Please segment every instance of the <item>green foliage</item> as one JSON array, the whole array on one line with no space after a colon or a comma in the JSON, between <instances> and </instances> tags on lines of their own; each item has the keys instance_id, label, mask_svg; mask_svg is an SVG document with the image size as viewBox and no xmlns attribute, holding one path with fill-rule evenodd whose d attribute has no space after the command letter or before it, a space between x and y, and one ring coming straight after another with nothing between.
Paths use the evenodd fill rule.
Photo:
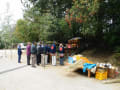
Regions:
<instances>
[{"instance_id":1,"label":"green foliage","mask_svg":"<svg viewBox=\"0 0 120 90\"><path fill-rule=\"evenodd\" d=\"M119 66L120 64L120 53L116 53L112 55L113 60L112 58L110 62L115 65Z\"/></svg>"},{"instance_id":2,"label":"green foliage","mask_svg":"<svg viewBox=\"0 0 120 90\"><path fill-rule=\"evenodd\" d=\"M115 51L116 53L120 53L120 46L116 46L118 47L115 47Z\"/></svg>"},{"instance_id":3,"label":"green foliage","mask_svg":"<svg viewBox=\"0 0 120 90\"><path fill-rule=\"evenodd\" d=\"M69 37L70 39L68 32L69 29L67 24L64 20L64 14L65 16L64 10L65 12L66 8L70 8L72 4L72 0L48 0L50 1L46 0L29 0L33 6L31 8L27 8L25 11L24 17L24 21L30 24L31 25L28 25L30 35L29 35L26 34L26 38L24 37L23 37L21 33L23 33L23 31L27 33L28 32L24 30L26 29L27 31L27 25L24 25L20 26L20 24L17 24L16 29L16 37L17 35L19 39L23 41L23 40L26 42L28 39L31 39L28 41L36 41L45 40L43 41L50 40L63 41L65 42ZM34 33L37 32L35 36L35 33L33 36L33 32ZM64 37L61 37L61 35L64 35ZM20 29L20 28L25 28L21 30ZM20 30L17 30L17 26L18 28ZM28 38L27 38L28 36L30 37ZM23 39L27 39L27 40L25 40ZM34 30L36 31L33 31Z\"/></svg>"},{"instance_id":4,"label":"green foliage","mask_svg":"<svg viewBox=\"0 0 120 90\"><path fill-rule=\"evenodd\" d=\"M99 12L100 16L99 16L101 20L101 24L100 24L101 26L104 30L104 37L105 41L109 44L110 47L111 45L111 48L114 48L120 44L120 40L119 42L120 36L119 38L120 32L120 15L119 17L120 11L120 7L119 5L120 1L118 0L108 0L108 2L102 2L101 5Z\"/></svg>"},{"instance_id":5,"label":"green foliage","mask_svg":"<svg viewBox=\"0 0 120 90\"><path fill-rule=\"evenodd\" d=\"M12 48L12 43L18 42L18 41L13 34L14 30L14 25L9 24L5 24L3 25L2 26L2 30L0 32L0 47L1 49L6 48Z\"/></svg>"},{"instance_id":6,"label":"green foliage","mask_svg":"<svg viewBox=\"0 0 120 90\"><path fill-rule=\"evenodd\" d=\"M54 40L60 42L65 42L69 39L73 37L77 37L78 36L83 38L88 42L92 43L92 45L96 46L98 45L103 47L107 47L108 45L113 51L113 49L119 51L119 48L114 49L120 45L120 36L119 38L120 32L120 4L119 6L120 0L28 0L30 3L31 7L27 7L25 10L24 16L24 20L19 22L23 23L21 24L17 23L16 30L16 35L20 40L25 42L28 41L40 41L38 40L50 41ZM24 35L23 33L25 33L25 37Z\"/></svg>"},{"instance_id":7,"label":"green foliage","mask_svg":"<svg viewBox=\"0 0 120 90\"><path fill-rule=\"evenodd\" d=\"M28 21L22 20L18 20L16 27L16 29L14 33L18 39L22 41L22 42L35 41L33 40L37 41L38 40L38 36L39 34L36 29L33 28L36 27L34 24L26 22Z\"/></svg>"},{"instance_id":8,"label":"green foliage","mask_svg":"<svg viewBox=\"0 0 120 90\"><path fill-rule=\"evenodd\" d=\"M79 26L81 34L85 37L93 38L94 36L94 44L99 43L98 45L101 45L101 43L105 43L103 44L110 47L113 49L120 44L120 40L119 42L120 36L119 38L120 32L120 15L119 17L120 11L120 7L119 5L120 1L118 0L86 0L74 0L74 1L73 5L71 9L66 11L66 12L68 16L65 17L67 17L66 20L70 26L71 27L76 26L71 22L76 22Z\"/></svg>"},{"instance_id":9,"label":"green foliage","mask_svg":"<svg viewBox=\"0 0 120 90\"><path fill-rule=\"evenodd\" d=\"M48 35L49 40L54 40L58 42L65 42L73 36L70 36L71 32L71 29L70 31L68 25L65 21L64 18L62 19L56 19L56 20L53 25L51 25L49 29L50 35Z\"/></svg>"},{"instance_id":10,"label":"green foliage","mask_svg":"<svg viewBox=\"0 0 120 90\"><path fill-rule=\"evenodd\" d=\"M116 53L113 55L113 59L114 58L118 60L120 59L120 53Z\"/></svg>"},{"instance_id":11,"label":"green foliage","mask_svg":"<svg viewBox=\"0 0 120 90\"><path fill-rule=\"evenodd\" d=\"M5 46L3 41L0 36L0 49L3 49Z\"/></svg>"}]
</instances>

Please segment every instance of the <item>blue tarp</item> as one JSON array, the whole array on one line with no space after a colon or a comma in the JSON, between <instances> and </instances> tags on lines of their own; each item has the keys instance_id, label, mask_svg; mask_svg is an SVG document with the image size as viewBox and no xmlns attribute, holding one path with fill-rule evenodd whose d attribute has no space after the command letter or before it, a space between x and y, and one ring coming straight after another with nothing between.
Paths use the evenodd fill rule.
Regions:
<instances>
[{"instance_id":1,"label":"blue tarp","mask_svg":"<svg viewBox=\"0 0 120 90\"><path fill-rule=\"evenodd\" d=\"M74 58L69 56L68 59L68 63L73 64L75 61L72 59Z\"/></svg>"},{"instance_id":2,"label":"blue tarp","mask_svg":"<svg viewBox=\"0 0 120 90\"><path fill-rule=\"evenodd\" d=\"M84 66L83 71L84 72L86 72L86 69L91 69L95 67L96 65L97 64L92 64L86 63L82 66Z\"/></svg>"}]
</instances>

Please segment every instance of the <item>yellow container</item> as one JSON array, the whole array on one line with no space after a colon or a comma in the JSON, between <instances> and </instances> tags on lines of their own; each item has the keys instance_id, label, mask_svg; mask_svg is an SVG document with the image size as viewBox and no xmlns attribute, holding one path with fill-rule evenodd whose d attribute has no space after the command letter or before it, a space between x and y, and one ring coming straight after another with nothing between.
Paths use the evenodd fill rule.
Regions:
<instances>
[{"instance_id":1,"label":"yellow container","mask_svg":"<svg viewBox=\"0 0 120 90\"><path fill-rule=\"evenodd\" d=\"M96 72L96 76L95 74L96 79L100 80L104 80L107 79L107 71L105 72Z\"/></svg>"},{"instance_id":2,"label":"yellow container","mask_svg":"<svg viewBox=\"0 0 120 90\"><path fill-rule=\"evenodd\" d=\"M81 57L77 55L76 56L76 60L80 60Z\"/></svg>"}]
</instances>

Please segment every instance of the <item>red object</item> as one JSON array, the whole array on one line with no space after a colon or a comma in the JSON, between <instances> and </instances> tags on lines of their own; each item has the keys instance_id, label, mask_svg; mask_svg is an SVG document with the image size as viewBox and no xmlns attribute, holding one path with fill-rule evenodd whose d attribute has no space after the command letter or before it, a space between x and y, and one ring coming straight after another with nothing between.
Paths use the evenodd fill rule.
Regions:
<instances>
[{"instance_id":1,"label":"red object","mask_svg":"<svg viewBox=\"0 0 120 90\"><path fill-rule=\"evenodd\" d=\"M52 51L54 48L52 45L51 47Z\"/></svg>"},{"instance_id":2,"label":"red object","mask_svg":"<svg viewBox=\"0 0 120 90\"><path fill-rule=\"evenodd\" d=\"M72 45L68 44L68 48L71 48L71 46Z\"/></svg>"},{"instance_id":3,"label":"red object","mask_svg":"<svg viewBox=\"0 0 120 90\"><path fill-rule=\"evenodd\" d=\"M58 49L61 51L64 49L61 47Z\"/></svg>"},{"instance_id":4,"label":"red object","mask_svg":"<svg viewBox=\"0 0 120 90\"><path fill-rule=\"evenodd\" d=\"M83 22L81 18L80 21L81 24Z\"/></svg>"},{"instance_id":5,"label":"red object","mask_svg":"<svg viewBox=\"0 0 120 90\"><path fill-rule=\"evenodd\" d=\"M119 75L119 72L115 72L116 76Z\"/></svg>"}]
</instances>

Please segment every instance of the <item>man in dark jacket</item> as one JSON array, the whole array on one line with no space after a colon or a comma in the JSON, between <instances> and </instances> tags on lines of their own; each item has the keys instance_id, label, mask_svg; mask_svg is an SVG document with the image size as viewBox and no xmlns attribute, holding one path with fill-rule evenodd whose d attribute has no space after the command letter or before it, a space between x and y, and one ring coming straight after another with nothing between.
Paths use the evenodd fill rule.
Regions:
<instances>
[{"instance_id":1,"label":"man in dark jacket","mask_svg":"<svg viewBox=\"0 0 120 90\"><path fill-rule=\"evenodd\" d=\"M59 45L59 55L60 65L64 65L64 47L62 43Z\"/></svg>"},{"instance_id":2,"label":"man in dark jacket","mask_svg":"<svg viewBox=\"0 0 120 90\"><path fill-rule=\"evenodd\" d=\"M52 61L52 65L55 66L56 66L56 47L55 42L54 42L51 47L51 51Z\"/></svg>"},{"instance_id":3,"label":"man in dark jacket","mask_svg":"<svg viewBox=\"0 0 120 90\"><path fill-rule=\"evenodd\" d=\"M36 42L33 42L31 48L31 53L32 63L32 67L35 67L36 59L37 50L36 46Z\"/></svg>"},{"instance_id":4,"label":"man in dark jacket","mask_svg":"<svg viewBox=\"0 0 120 90\"><path fill-rule=\"evenodd\" d=\"M49 43L47 47L48 57L48 63L50 63L50 49L51 51Z\"/></svg>"},{"instance_id":5,"label":"man in dark jacket","mask_svg":"<svg viewBox=\"0 0 120 90\"><path fill-rule=\"evenodd\" d=\"M44 46L41 41L38 45L37 50L37 65L41 64L41 55L44 54Z\"/></svg>"},{"instance_id":6,"label":"man in dark jacket","mask_svg":"<svg viewBox=\"0 0 120 90\"><path fill-rule=\"evenodd\" d=\"M18 45L18 63L21 63L21 56L22 54L21 45Z\"/></svg>"},{"instance_id":7,"label":"man in dark jacket","mask_svg":"<svg viewBox=\"0 0 120 90\"><path fill-rule=\"evenodd\" d=\"M38 66L41 62L41 43L39 43L37 47L37 64Z\"/></svg>"},{"instance_id":8,"label":"man in dark jacket","mask_svg":"<svg viewBox=\"0 0 120 90\"><path fill-rule=\"evenodd\" d=\"M48 45L46 44L44 48L45 50L45 54L48 54Z\"/></svg>"}]
</instances>

